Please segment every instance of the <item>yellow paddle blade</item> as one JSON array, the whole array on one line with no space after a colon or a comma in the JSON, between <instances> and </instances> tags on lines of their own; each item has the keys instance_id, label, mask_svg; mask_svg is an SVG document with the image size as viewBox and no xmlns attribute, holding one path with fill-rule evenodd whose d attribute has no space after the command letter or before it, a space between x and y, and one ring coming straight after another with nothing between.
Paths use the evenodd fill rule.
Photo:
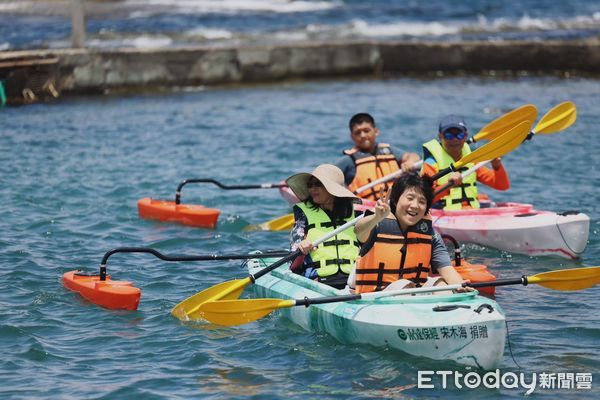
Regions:
<instances>
[{"instance_id":1,"label":"yellow paddle blade","mask_svg":"<svg viewBox=\"0 0 600 400\"><path fill-rule=\"evenodd\" d=\"M493 140L498 137L511 128L525 121L535 121L538 113L536 107L531 104L527 104L511 111L499 117L485 126L473 137L473 141L479 141L483 139L489 140Z\"/></svg>"},{"instance_id":2,"label":"yellow paddle blade","mask_svg":"<svg viewBox=\"0 0 600 400\"><path fill-rule=\"evenodd\" d=\"M178 319L185 321L199 319L200 317L199 308L203 303L211 301L238 299L245 287L251 283L250 277L247 278L223 282L195 294L179 303L172 309L171 314Z\"/></svg>"},{"instance_id":3,"label":"yellow paddle blade","mask_svg":"<svg viewBox=\"0 0 600 400\"><path fill-rule=\"evenodd\" d=\"M573 124L576 120L576 105L572 102L568 101L559 104L554 107L544 115L544 116L538 123L534 129L535 134L552 134L564 130Z\"/></svg>"},{"instance_id":4,"label":"yellow paddle blade","mask_svg":"<svg viewBox=\"0 0 600 400\"><path fill-rule=\"evenodd\" d=\"M215 324L226 326L232 326L239 325L255 321L267 315L276 309L292 307L296 304L294 300L270 299L250 299L234 300L212 301L204 303L199 307L198 314L204 319Z\"/></svg>"},{"instance_id":5,"label":"yellow paddle blade","mask_svg":"<svg viewBox=\"0 0 600 400\"><path fill-rule=\"evenodd\" d=\"M487 160L491 160L497 157L503 156L513 150L520 145L529 133L532 125L532 121L524 121L509 130L483 146L475 150L462 158L454 164L454 170L456 170L467 164L472 162L475 163Z\"/></svg>"},{"instance_id":6,"label":"yellow paddle blade","mask_svg":"<svg viewBox=\"0 0 600 400\"><path fill-rule=\"evenodd\" d=\"M253 230L274 231L278 231L289 230L293 227L294 223L294 214L287 214L274 219L260 224L251 225L243 229L246 230Z\"/></svg>"},{"instance_id":7,"label":"yellow paddle blade","mask_svg":"<svg viewBox=\"0 0 600 400\"><path fill-rule=\"evenodd\" d=\"M596 266L597 267L589 267L551 271L535 275L527 278L528 283L533 284L538 284L544 287L556 290L565 291L572 291L586 289L594 286L600 283L600 267Z\"/></svg>"}]
</instances>

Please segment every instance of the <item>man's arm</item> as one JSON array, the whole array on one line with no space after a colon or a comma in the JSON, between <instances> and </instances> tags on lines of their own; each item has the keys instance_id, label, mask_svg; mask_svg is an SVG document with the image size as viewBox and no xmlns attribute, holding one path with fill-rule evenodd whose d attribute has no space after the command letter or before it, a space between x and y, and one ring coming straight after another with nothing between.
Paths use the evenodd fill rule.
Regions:
<instances>
[{"instance_id":1,"label":"man's arm","mask_svg":"<svg viewBox=\"0 0 600 400\"><path fill-rule=\"evenodd\" d=\"M350 184L354 179L356 175L356 168L354 162L350 156L345 155L337 160L335 164L342 171L344 175L344 181L346 186L350 185Z\"/></svg>"},{"instance_id":2,"label":"man's arm","mask_svg":"<svg viewBox=\"0 0 600 400\"><path fill-rule=\"evenodd\" d=\"M484 167L480 167L477 171L477 181L480 182L497 190L508 190L510 187L510 182L506 171L504 167L500 161L491 169Z\"/></svg>"}]
</instances>

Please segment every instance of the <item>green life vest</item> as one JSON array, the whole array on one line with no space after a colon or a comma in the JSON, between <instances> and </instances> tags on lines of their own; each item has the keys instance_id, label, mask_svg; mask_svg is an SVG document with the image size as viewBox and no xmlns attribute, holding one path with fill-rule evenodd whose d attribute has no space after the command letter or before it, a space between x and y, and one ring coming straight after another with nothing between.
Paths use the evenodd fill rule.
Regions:
<instances>
[{"instance_id":1,"label":"green life vest","mask_svg":"<svg viewBox=\"0 0 600 400\"><path fill-rule=\"evenodd\" d=\"M442 200L444 210L461 210L463 201L467 201L472 208L481 208L478 199L478 193L476 183L477 178L475 173L463 178L462 184L451 188L448 195L444 196ZM442 170L450 166L454 161L452 157L447 153L438 140L434 139L422 145L431 153L437 164L438 170ZM470 147L465 143L462 149L461 156L462 158L471 152ZM446 175L436 181L439 186L445 185L449 179L449 175ZM474 165L472 162L458 169L458 173L465 171Z\"/></svg>"},{"instance_id":2,"label":"green life vest","mask_svg":"<svg viewBox=\"0 0 600 400\"><path fill-rule=\"evenodd\" d=\"M325 277L334 275L341 271L346 274L349 274L353 268L359 253L359 245L355 234L353 228L349 228L329 240L324 242L316 249L311 251L310 255L313 262L312 267L316 269L318 277ZM312 242L316 241L343 224L354 218L354 214L344 220L337 221L335 226L325 211L320 208L314 209L304 201L295 205L303 211L306 216L308 221L307 234L306 238Z\"/></svg>"}]
</instances>

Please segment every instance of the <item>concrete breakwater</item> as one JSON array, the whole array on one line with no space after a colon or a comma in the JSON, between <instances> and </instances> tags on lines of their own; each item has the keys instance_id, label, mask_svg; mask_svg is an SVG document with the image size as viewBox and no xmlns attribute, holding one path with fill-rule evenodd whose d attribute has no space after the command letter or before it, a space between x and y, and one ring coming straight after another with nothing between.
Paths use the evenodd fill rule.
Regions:
<instances>
[{"instance_id":1,"label":"concrete breakwater","mask_svg":"<svg viewBox=\"0 0 600 400\"><path fill-rule=\"evenodd\" d=\"M368 76L381 77L408 74L430 74L447 73L484 74L496 71L542 73L546 74L563 73L600 74L600 40L583 41L509 42L377 42L311 43L230 48L191 47L167 49L67 49L0 52L0 68L25 63L34 64L37 59L53 66L44 68L54 92L64 94L103 93L111 91L149 90L182 86L276 82L288 79L334 78L352 76ZM47 63L50 58L55 63Z\"/></svg>"}]
</instances>

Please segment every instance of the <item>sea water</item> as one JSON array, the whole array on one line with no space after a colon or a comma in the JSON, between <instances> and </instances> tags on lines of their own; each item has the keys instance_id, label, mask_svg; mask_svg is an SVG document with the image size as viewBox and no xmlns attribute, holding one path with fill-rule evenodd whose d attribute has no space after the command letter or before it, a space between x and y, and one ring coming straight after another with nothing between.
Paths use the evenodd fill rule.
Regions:
<instances>
[{"instance_id":1,"label":"sea water","mask_svg":"<svg viewBox=\"0 0 600 400\"><path fill-rule=\"evenodd\" d=\"M425 397L464 398L521 398L526 389L417 389L418 371L436 370L470 371L452 363L415 358L389 349L339 343L325 333L305 331L275 313L250 324L229 328L183 323L169 314L175 304L199 291L246 274L238 261L165 262L146 254L117 254L108 259L108 271L115 279L131 281L143 291L138 311L110 311L94 305L60 285L63 272L79 268L97 272L103 253L121 246L148 246L167 254L230 254L287 247L287 232L248 232L242 228L286 214L291 210L275 189L227 191L210 184L191 184L183 187L182 202L219 208L222 212L217 229L201 229L139 219L135 202L142 197L173 199L178 182L187 178L212 178L229 185L279 182L294 173L312 170L318 163L335 161L351 144L347 123L352 113L372 112L380 130L380 141L393 144L399 150L420 152L421 144L435 136L439 117L451 113L463 114L472 133L507 111L527 103L536 104L541 115L560 102L570 100L577 104L577 122L567 130L553 135L539 135L502 159L513 183L508 192L485 190L494 200L532 203L539 209L559 211L578 209L591 217L589 245L580 260L520 255L468 244L463 253L471 262L484 263L500 278L513 278L557 269L599 265L600 253L600 222L598 117L600 81L581 78L562 79L525 76L505 79L463 78L320 81L255 87L198 89L158 95L64 99L60 102L2 109L0 135L0 306L0 397L17 399L252 398L264 399ZM555 389L540 392L560 398L597 398L600 349L599 288L563 293L534 285L498 287L496 300L506 312L510 335L500 372L593 374L592 389Z\"/></svg>"},{"instance_id":2,"label":"sea water","mask_svg":"<svg viewBox=\"0 0 600 400\"><path fill-rule=\"evenodd\" d=\"M455 1L437 0L422 1L408 0L323 0L319 1L287 0L129 0L115 1L85 0L86 32L86 46L94 48L132 47L140 48L195 45L220 46L326 40L434 40L438 41L459 40L577 40L597 37L600 32L600 7L598 2L583 0L564 0L560 2L545 0L496 1L488 0ZM70 43L71 24L70 1L38 0L5 0L0 3L0 50L48 47L68 47Z\"/></svg>"}]
</instances>

